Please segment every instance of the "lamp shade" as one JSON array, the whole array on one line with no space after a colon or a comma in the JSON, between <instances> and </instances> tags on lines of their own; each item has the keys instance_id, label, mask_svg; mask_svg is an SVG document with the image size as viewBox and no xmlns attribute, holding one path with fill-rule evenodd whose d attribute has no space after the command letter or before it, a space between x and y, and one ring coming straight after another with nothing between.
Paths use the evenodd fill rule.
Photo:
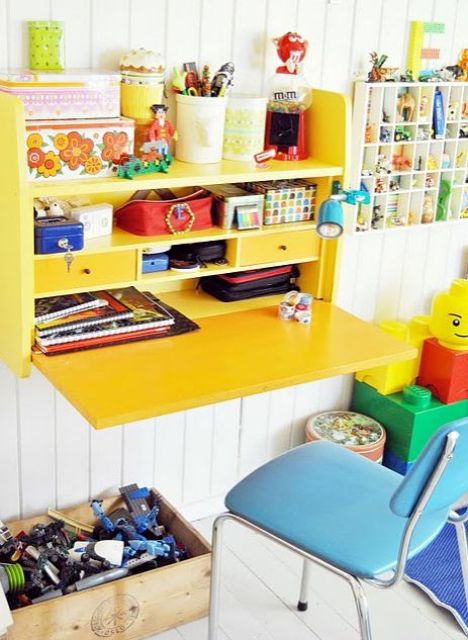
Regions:
<instances>
[{"instance_id":1,"label":"lamp shade","mask_svg":"<svg viewBox=\"0 0 468 640\"><path fill-rule=\"evenodd\" d=\"M340 201L336 199L330 198L321 203L319 210L316 230L319 235L324 238L337 238L343 233L344 219L343 209Z\"/></svg>"}]
</instances>

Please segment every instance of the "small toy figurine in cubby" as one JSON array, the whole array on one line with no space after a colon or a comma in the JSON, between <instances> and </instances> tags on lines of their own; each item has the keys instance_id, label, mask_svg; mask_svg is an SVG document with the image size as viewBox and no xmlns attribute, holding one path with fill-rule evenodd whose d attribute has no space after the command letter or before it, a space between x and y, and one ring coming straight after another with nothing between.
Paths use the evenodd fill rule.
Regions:
<instances>
[{"instance_id":1,"label":"small toy figurine in cubby","mask_svg":"<svg viewBox=\"0 0 468 640\"><path fill-rule=\"evenodd\" d=\"M424 126L420 126L418 129L417 134L417 140L420 141L426 141L430 139L430 132L429 128Z\"/></svg>"},{"instance_id":2,"label":"small toy figurine in cubby","mask_svg":"<svg viewBox=\"0 0 468 640\"><path fill-rule=\"evenodd\" d=\"M387 192L387 185L385 181L382 178L378 177L375 182L375 187L374 189L375 193L383 193Z\"/></svg>"},{"instance_id":3,"label":"small toy figurine in cubby","mask_svg":"<svg viewBox=\"0 0 468 640\"><path fill-rule=\"evenodd\" d=\"M389 191L399 191L400 189L400 181L399 183L398 179L391 179L389 182Z\"/></svg>"},{"instance_id":4,"label":"small toy figurine in cubby","mask_svg":"<svg viewBox=\"0 0 468 640\"><path fill-rule=\"evenodd\" d=\"M397 126L395 127L394 138L394 142L410 141L412 140L412 136L410 131L401 126Z\"/></svg>"},{"instance_id":5,"label":"small toy figurine in cubby","mask_svg":"<svg viewBox=\"0 0 468 640\"><path fill-rule=\"evenodd\" d=\"M408 89L403 89L397 99L397 106L398 120L401 122L409 122L413 120L414 113L416 105L416 102L413 96Z\"/></svg>"},{"instance_id":6,"label":"small toy figurine in cubby","mask_svg":"<svg viewBox=\"0 0 468 640\"><path fill-rule=\"evenodd\" d=\"M399 153L393 154L392 159L392 166L395 171L403 171L410 170L412 166L410 159L405 156L403 148L401 148Z\"/></svg>"},{"instance_id":7,"label":"small toy figurine in cubby","mask_svg":"<svg viewBox=\"0 0 468 640\"><path fill-rule=\"evenodd\" d=\"M378 229L382 227L384 218L384 215L382 211L382 206L380 205L374 205L372 212L371 225L372 229Z\"/></svg>"},{"instance_id":8,"label":"small toy figurine in cubby","mask_svg":"<svg viewBox=\"0 0 468 640\"><path fill-rule=\"evenodd\" d=\"M428 95L424 94L423 94L420 99L419 104L419 119L420 121L424 121L428 119L429 113L429 99Z\"/></svg>"},{"instance_id":9,"label":"small toy figurine in cubby","mask_svg":"<svg viewBox=\"0 0 468 640\"><path fill-rule=\"evenodd\" d=\"M442 169L446 169L450 168L451 164L451 161L449 153L445 152L442 154L441 161L441 167Z\"/></svg>"},{"instance_id":10,"label":"small toy figurine in cubby","mask_svg":"<svg viewBox=\"0 0 468 640\"><path fill-rule=\"evenodd\" d=\"M458 119L459 107L459 103L457 102L451 102L448 104L447 113L447 120L449 121L453 121Z\"/></svg>"},{"instance_id":11,"label":"small toy figurine in cubby","mask_svg":"<svg viewBox=\"0 0 468 640\"><path fill-rule=\"evenodd\" d=\"M436 159L434 155L433 154L429 154L427 159L427 163L426 166L428 171L438 170L438 164Z\"/></svg>"},{"instance_id":12,"label":"small toy figurine in cubby","mask_svg":"<svg viewBox=\"0 0 468 640\"><path fill-rule=\"evenodd\" d=\"M460 126L459 134L459 138L468 138L468 125L461 124L463 125Z\"/></svg>"},{"instance_id":13,"label":"small toy figurine in cubby","mask_svg":"<svg viewBox=\"0 0 468 640\"><path fill-rule=\"evenodd\" d=\"M386 127L382 127L380 131L380 142L387 143L391 142L392 134L392 130Z\"/></svg>"},{"instance_id":14,"label":"small toy figurine in cubby","mask_svg":"<svg viewBox=\"0 0 468 640\"><path fill-rule=\"evenodd\" d=\"M391 165L389 160L386 155L380 153L377 157L377 162L375 168L375 174L391 174Z\"/></svg>"},{"instance_id":15,"label":"small toy figurine in cubby","mask_svg":"<svg viewBox=\"0 0 468 640\"><path fill-rule=\"evenodd\" d=\"M426 224L433 222L434 218L434 207L433 200L430 194L427 193L424 195L422 208L421 223Z\"/></svg>"},{"instance_id":16,"label":"small toy figurine in cubby","mask_svg":"<svg viewBox=\"0 0 468 640\"><path fill-rule=\"evenodd\" d=\"M425 180L425 187L428 188L434 188L435 186L435 181L433 176L431 175L426 175Z\"/></svg>"},{"instance_id":17,"label":"small toy figurine in cubby","mask_svg":"<svg viewBox=\"0 0 468 640\"><path fill-rule=\"evenodd\" d=\"M365 143L367 144L376 142L375 141L375 125L373 124L368 124L366 125L365 136Z\"/></svg>"}]
</instances>

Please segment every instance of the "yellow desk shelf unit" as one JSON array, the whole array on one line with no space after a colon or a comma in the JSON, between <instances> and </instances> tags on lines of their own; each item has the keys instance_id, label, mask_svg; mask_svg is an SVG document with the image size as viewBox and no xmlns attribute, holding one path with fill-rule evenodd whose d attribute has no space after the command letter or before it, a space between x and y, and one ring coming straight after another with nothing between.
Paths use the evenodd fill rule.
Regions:
<instances>
[{"instance_id":1,"label":"yellow desk shelf unit","mask_svg":"<svg viewBox=\"0 0 468 640\"><path fill-rule=\"evenodd\" d=\"M309 159L301 162L271 162L267 168L227 161L212 165L193 165L176 161L168 175L143 176L132 181L115 178L30 183L27 179L25 128L22 104L13 97L0 93L1 139L0 171L1 177L0 285L2 304L0 316L0 358L19 376L29 376L34 335L34 297L130 285L151 291L199 323L202 330L185 335L55 356L33 355L32 362L97 429L214 402L367 368L414 356L412 348L332 305L337 263L338 241L320 241L313 222L266 226L256 230L224 230L218 227L176 236L139 237L115 228L111 236L87 241L84 249L76 254L68 273L62 254L33 255L33 198L41 196L68 197L85 194L93 202L110 202L116 207L126 201L135 190L155 187L168 188L301 177L317 184L317 207L330 193L333 180L344 180L347 162L349 127L349 105L345 96L315 89L308 117ZM224 304L197 289L199 277L289 263L300 267L299 286L315 295L314 316L311 326L282 322L276 316L277 296ZM226 239L228 265L211 266L196 273L161 272L152 274L141 274L142 252L146 246Z\"/></svg>"}]
</instances>

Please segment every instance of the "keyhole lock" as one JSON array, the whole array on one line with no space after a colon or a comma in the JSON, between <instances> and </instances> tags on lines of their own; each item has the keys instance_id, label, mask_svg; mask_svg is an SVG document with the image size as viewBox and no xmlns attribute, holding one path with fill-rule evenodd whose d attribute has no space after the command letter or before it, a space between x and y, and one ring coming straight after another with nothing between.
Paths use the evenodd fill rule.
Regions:
<instances>
[{"instance_id":1,"label":"keyhole lock","mask_svg":"<svg viewBox=\"0 0 468 640\"><path fill-rule=\"evenodd\" d=\"M283 245L285 244L279 246L279 248L280 250L285 251L287 250L287 245Z\"/></svg>"}]
</instances>

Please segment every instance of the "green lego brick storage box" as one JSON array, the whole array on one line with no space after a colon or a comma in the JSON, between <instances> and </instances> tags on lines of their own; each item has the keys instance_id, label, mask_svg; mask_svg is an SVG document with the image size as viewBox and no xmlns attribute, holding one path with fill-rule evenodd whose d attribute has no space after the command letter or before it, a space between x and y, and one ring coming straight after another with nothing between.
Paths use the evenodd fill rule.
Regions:
<instances>
[{"instance_id":1,"label":"green lego brick storage box","mask_svg":"<svg viewBox=\"0 0 468 640\"><path fill-rule=\"evenodd\" d=\"M208 607L211 559L210 546L170 503L161 496L158 520L187 549L189 557L183 561L132 575L118 580L22 608L13 611L14 624L8 629L6 640L97 640L110 637L122 640L138 640L207 615ZM61 510L68 516L94 526L97 522L88 503L73 508ZM45 515L7 523L13 535L23 530L27 531L38 522L50 523L50 518ZM124 506L121 496L103 500L103 508L107 512Z\"/></svg>"},{"instance_id":2,"label":"green lego brick storage box","mask_svg":"<svg viewBox=\"0 0 468 640\"><path fill-rule=\"evenodd\" d=\"M468 399L450 404L444 404L432 397L424 409L405 400L404 391L385 396L372 387L362 382L355 381L351 409L355 411L368 415L383 424L387 433L386 449L405 462L411 462L416 459L434 432L447 423L468 416Z\"/></svg>"}]
</instances>

